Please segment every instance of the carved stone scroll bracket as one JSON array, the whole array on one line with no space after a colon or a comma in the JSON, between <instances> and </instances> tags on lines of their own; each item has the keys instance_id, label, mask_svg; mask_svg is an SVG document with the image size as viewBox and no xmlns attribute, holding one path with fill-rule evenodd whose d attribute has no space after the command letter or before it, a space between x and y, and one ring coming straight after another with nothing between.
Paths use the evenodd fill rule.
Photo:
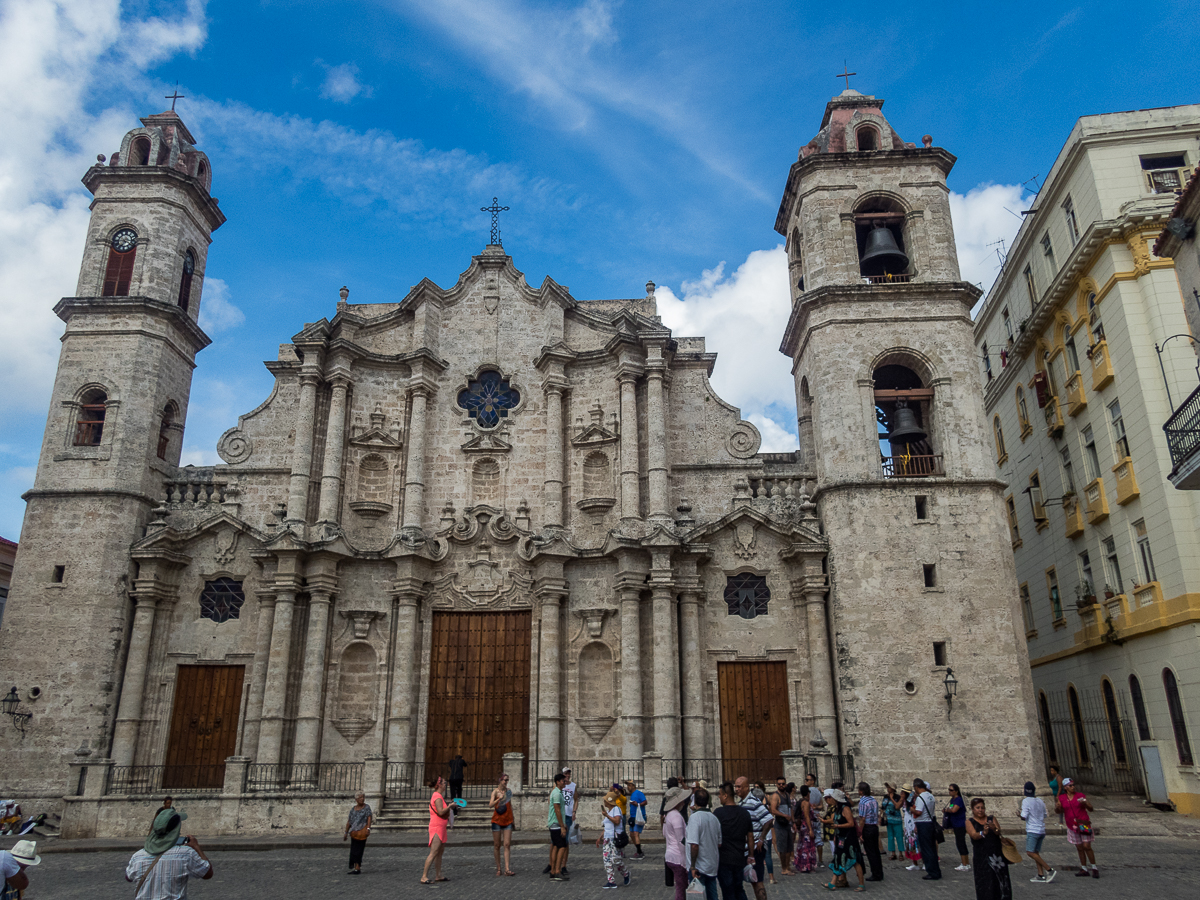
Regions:
<instances>
[{"instance_id":1,"label":"carved stone scroll bracket","mask_svg":"<svg viewBox=\"0 0 1200 900\"><path fill-rule=\"evenodd\" d=\"M338 610L338 615L346 619L349 627L353 630L354 639L363 640L368 638L371 624L374 620L383 617L383 612L371 610Z\"/></svg>"},{"instance_id":2,"label":"carved stone scroll bracket","mask_svg":"<svg viewBox=\"0 0 1200 900\"><path fill-rule=\"evenodd\" d=\"M593 742L598 743L603 740L616 721L616 717L576 717L575 722Z\"/></svg>"},{"instance_id":3,"label":"carved stone scroll bracket","mask_svg":"<svg viewBox=\"0 0 1200 900\"><path fill-rule=\"evenodd\" d=\"M581 618L583 625L583 631L589 640L595 640L600 638L603 630L604 621L607 615L614 614L614 610L606 608L589 608L575 610L574 613ZM577 639L581 635L575 635Z\"/></svg>"}]
</instances>

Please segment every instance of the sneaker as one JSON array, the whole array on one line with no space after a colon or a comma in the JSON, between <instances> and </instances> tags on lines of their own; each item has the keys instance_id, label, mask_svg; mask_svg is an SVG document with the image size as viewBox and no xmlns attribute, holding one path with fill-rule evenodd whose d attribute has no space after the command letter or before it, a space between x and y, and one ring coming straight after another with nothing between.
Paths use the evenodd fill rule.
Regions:
<instances>
[{"instance_id":1,"label":"sneaker","mask_svg":"<svg viewBox=\"0 0 1200 900\"><path fill-rule=\"evenodd\" d=\"M1082 868L1075 873L1075 877L1089 877L1089 873L1090 874L1086 868Z\"/></svg>"},{"instance_id":2,"label":"sneaker","mask_svg":"<svg viewBox=\"0 0 1200 900\"><path fill-rule=\"evenodd\" d=\"M564 881L569 881L570 877L565 870L562 870L559 875L559 880Z\"/></svg>"},{"instance_id":3,"label":"sneaker","mask_svg":"<svg viewBox=\"0 0 1200 900\"><path fill-rule=\"evenodd\" d=\"M569 874L569 870L568 869L564 864L559 873L565 876Z\"/></svg>"},{"instance_id":4,"label":"sneaker","mask_svg":"<svg viewBox=\"0 0 1200 900\"><path fill-rule=\"evenodd\" d=\"M1040 875L1036 875L1030 879L1030 882L1035 883L1045 883L1047 880L1045 876Z\"/></svg>"},{"instance_id":5,"label":"sneaker","mask_svg":"<svg viewBox=\"0 0 1200 900\"><path fill-rule=\"evenodd\" d=\"M617 885L614 881L609 881L604 884L602 889L617 889Z\"/></svg>"},{"instance_id":6,"label":"sneaker","mask_svg":"<svg viewBox=\"0 0 1200 900\"><path fill-rule=\"evenodd\" d=\"M1092 868L1091 873L1091 878L1099 878L1100 876L1098 868Z\"/></svg>"},{"instance_id":7,"label":"sneaker","mask_svg":"<svg viewBox=\"0 0 1200 900\"><path fill-rule=\"evenodd\" d=\"M917 864L911 864L905 867L907 871L914 871L920 868Z\"/></svg>"},{"instance_id":8,"label":"sneaker","mask_svg":"<svg viewBox=\"0 0 1200 900\"><path fill-rule=\"evenodd\" d=\"M953 868L955 871L964 872L971 871L971 866L961 864Z\"/></svg>"},{"instance_id":9,"label":"sneaker","mask_svg":"<svg viewBox=\"0 0 1200 900\"><path fill-rule=\"evenodd\" d=\"M543 874L550 874L551 870L551 869L550 865L547 865L543 870Z\"/></svg>"},{"instance_id":10,"label":"sneaker","mask_svg":"<svg viewBox=\"0 0 1200 900\"><path fill-rule=\"evenodd\" d=\"M1044 877L1044 881L1047 883L1052 882L1058 871L1052 868L1051 868Z\"/></svg>"},{"instance_id":11,"label":"sneaker","mask_svg":"<svg viewBox=\"0 0 1200 900\"><path fill-rule=\"evenodd\" d=\"M624 877L624 885L629 886L631 879L631 873L626 873ZM1098 877L1098 873L1097 875L1096 877Z\"/></svg>"},{"instance_id":12,"label":"sneaker","mask_svg":"<svg viewBox=\"0 0 1200 900\"><path fill-rule=\"evenodd\" d=\"M563 879L560 874L551 873L548 880L557 881L562 881Z\"/></svg>"}]
</instances>

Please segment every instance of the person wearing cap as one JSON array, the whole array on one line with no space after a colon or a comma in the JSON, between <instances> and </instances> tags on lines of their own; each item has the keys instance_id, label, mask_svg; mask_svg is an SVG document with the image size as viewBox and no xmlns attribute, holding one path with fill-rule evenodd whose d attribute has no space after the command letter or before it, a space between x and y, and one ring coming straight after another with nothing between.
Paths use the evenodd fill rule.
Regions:
<instances>
[{"instance_id":1,"label":"person wearing cap","mask_svg":"<svg viewBox=\"0 0 1200 900\"><path fill-rule=\"evenodd\" d=\"M126 880L136 884L134 900L186 900L189 877L196 877L207 880L212 878L214 869L194 835L180 839L182 821L188 817L185 812L173 808L161 811L155 818L152 831L147 837L143 848L132 855L125 872Z\"/></svg>"},{"instance_id":2,"label":"person wearing cap","mask_svg":"<svg viewBox=\"0 0 1200 900\"><path fill-rule=\"evenodd\" d=\"M629 819L628 826L631 840L635 848L636 859L644 859L644 852L641 845L640 836L647 821L646 808L648 800L645 794L638 788L632 779L625 782L625 789L628 796ZM641 818L639 823L639 811Z\"/></svg>"},{"instance_id":3,"label":"person wearing cap","mask_svg":"<svg viewBox=\"0 0 1200 900\"><path fill-rule=\"evenodd\" d=\"M1032 883L1047 883L1053 880L1057 872L1045 862L1040 853L1045 836L1045 822L1047 810L1043 801L1036 796L1036 787L1033 782L1027 781L1024 786L1024 794L1019 811L1020 818L1025 822L1026 832L1026 852L1037 866L1037 875L1030 879Z\"/></svg>"},{"instance_id":4,"label":"person wearing cap","mask_svg":"<svg viewBox=\"0 0 1200 900\"><path fill-rule=\"evenodd\" d=\"M17 842L9 851L0 851L0 874L3 878L3 888L0 892L0 897L19 896L19 893L10 893L24 891L29 885L29 879L24 869L40 864L42 858L37 854L35 842L26 840Z\"/></svg>"},{"instance_id":5,"label":"person wearing cap","mask_svg":"<svg viewBox=\"0 0 1200 900\"><path fill-rule=\"evenodd\" d=\"M686 845L687 824L684 818L683 811L692 796L686 788L675 787L668 790L663 798L667 811L662 820L662 831L665 843L664 860L666 867L673 875L674 900L686 900L685 895L688 882L688 855Z\"/></svg>"},{"instance_id":6,"label":"person wearing cap","mask_svg":"<svg viewBox=\"0 0 1200 900\"><path fill-rule=\"evenodd\" d=\"M1072 778L1067 777L1062 779L1062 791L1056 799L1056 810L1063 814L1067 832L1068 842L1075 846L1079 857L1080 867L1076 877L1100 877L1093 850L1094 832L1089 814L1094 808L1085 795L1080 791ZM1090 874L1088 867L1090 862Z\"/></svg>"}]
</instances>

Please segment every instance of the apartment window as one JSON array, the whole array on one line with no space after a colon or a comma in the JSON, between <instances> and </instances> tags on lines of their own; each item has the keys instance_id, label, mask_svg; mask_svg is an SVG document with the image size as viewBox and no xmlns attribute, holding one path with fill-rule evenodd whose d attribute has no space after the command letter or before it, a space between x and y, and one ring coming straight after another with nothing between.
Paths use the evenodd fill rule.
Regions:
<instances>
[{"instance_id":1,"label":"apartment window","mask_svg":"<svg viewBox=\"0 0 1200 900\"><path fill-rule=\"evenodd\" d=\"M1184 713L1174 673L1168 668L1164 668L1162 675L1167 698L1168 709L1174 734L1180 766L1190 766L1194 764Z\"/></svg>"},{"instance_id":2,"label":"apartment window","mask_svg":"<svg viewBox=\"0 0 1200 900\"><path fill-rule=\"evenodd\" d=\"M1115 399L1108 407L1112 426L1117 460L1130 456L1129 447L1119 402Z\"/></svg>"},{"instance_id":3,"label":"apartment window","mask_svg":"<svg viewBox=\"0 0 1200 900\"><path fill-rule=\"evenodd\" d=\"M1140 157L1141 167L1145 175L1147 188L1150 193L1167 193L1180 191L1186 176L1186 169L1184 153Z\"/></svg>"},{"instance_id":4,"label":"apartment window","mask_svg":"<svg viewBox=\"0 0 1200 900\"><path fill-rule=\"evenodd\" d=\"M1081 592L1083 596L1095 595L1095 589L1092 568L1088 551L1084 551L1079 554L1078 559L1080 574L1080 582Z\"/></svg>"},{"instance_id":5,"label":"apartment window","mask_svg":"<svg viewBox=\"0 0 1200 900\"><path fill-rule=\"evenodd\" d=\"M1050 273L1053 275L1057 270L1051 239L1048 230L1041 239L1041 246L1044 257L1046 258Z\"/></svg>"},{"instance_id":6,"label":"apartment window","mask_svg":"<svg viewBox=\"0 0 1200 900\"><path fill-rule=\"evenodd\" d=\"M991 362L987 344L985 341L982 345L982 353L985 372L988 382L992 379L993 375L991 366Z\"/></svg>"},{"instance_id":7,"label":"apartment window","mask_svg":"<svg viewBox=\"0 0 1200 900\"><path fill-rule=\"evenodd\" d=\"M1007 457L1002 429L998 414L993 420L994 433L997 449L998 463L1002 463Z\"/></svg>"},{"instance_id":8,"label":"apartment window","mask_svg":"<svg viewBox=\"0 0 1200 900\"><path fill-rule=\"evenodd\" d=\"M1089 481L1100 477L1100 466L1093 433L1090 425L1081 430L1084 447L1085 466Z\"/></svg>"},{"instance_id":9,"label":"apartment window","mask_svg":"<svg viewBox=\"0 0 1200 900\"><path fill-rule=\"evenodd\" d=\"M1095 342L1103 341L1105 338L1104 330L1099 310L1097 304L1097 296L1094 291L1088 295L1087 303L1089 318L1089 326L1092 332Z\"/></svg>"},{"instance_id":10,"label":"apartment window","mask_svg":"<svg viewBox=\"0 0 1200 900\"><path fill-rule=\"evenodd\" d=\"M1060 451L1062 467L1062 477L1064 493L1073 492L1076 490L1073 476L1073 467L1069 447L1064 446Z\"/></svg>"},{"instance_id":11,"label":"apartment window","mask_svg":"<svg viewBox=\"0 0 1200 900\"><path fill-rule=\"evenodd\" d=\"M1072 198L1068 196L1062 205L1068 234L1072 244L1073 245L1078 242L1080 235L1076 215L1073 204Z\"/></svg>"},{"instance_id":12,"label":"apartment window","mask_svg":"<svg viewBox=\"0 0 1200 900\"><path fill-rule=\"evenodd\" d=\"M933 588L937 586L937 581L936 564L923 564L923 571L924 586L927 588Z\"/></svg>"},{"instance_id":13,"label":"apartment window","mask_svg":"<svg viewBox=\"0 0 1200 900\"><path fill-rule=\"evenodd\" d=\"M1075 342L1072 335L1065 343L1065 357L1064 362L1066 366L1068 380L1081 370Z\"/></svg>"},{"instance_id":14,"label":"apartment window","mask_svg":"<svg viewBox=\"0 0 1200 900\"><path fill-rule=\"evenodd\" d=\"M1138 740L1143 741L1153 740L1150 728L1140 681L1136 675L1130 674L1129 679L1130 694L1135 716L1135 720L1138 731Z\"/></svg>"},{"instance_id":15,"label":"apartment window","mask_svg":"<svg viewBox=\"0 0 1200 900\"><path fill-rule=\"evenodd\" d=\"M1026 631L1030 632L1035 630L1033 608L1028 583L1024 583L1019 586L1019 591L1022 610Z\"/></svg>"},{"instance_id":16,"label":"apartment window","mask_svg":"<svg viewBox=\"0 0 1200 900\"><path fill-rule=\"evenodd\" d=\"M1050 396L1057 397L1058 391L1056 381L1054 374L1049 351L1043 351L1042 363L1044 372L1047 382L1047 386Z\"/></svg>"},{"instance_id":17,"label":"apartment window","mask_svg":"<svg viewBox=\"0 0 1200 900\"><path fill-rule=\"evenodd\" d=\"M1039 709L1043 732L1050 761L1055 764L1058 758L1056 748L1046 696L1043 692L1039 692Z\"/></svg>"},{"instance_id":18,"label":"apartment window","mask_svg":"<svg viewBox=\"0 0 1200 900\"><path fill-rule=\"evenodd\" d=\"M1032 265L1027 265L1024 270L1024 277L1030 301L1031 308L1036 305L1038 296L1033 272Z\"/></svg>"},{"instance_id":19,"label":"apartment window","mask_svg":"<svg viewBox=\"0 0 1200 900\"><path fill-rule=\"evenodd\" d=\"M1078 695L1074 686L1068 685L1068 701L1074 736L1078 754L1079 766L1084 767L1090 767L1090 757L1085 728L1083 722Z\"/></svg>"},{"instance_id":20,"label":"apartment window","mask_svg":"<svg viewBox=\"0 0 1200 900\"><path fill-rule=\"evenodd\" d=\"M1042 488L1041 489L1039 473L1036 471L1030 475L1028 492L1030 497L1031 507L1035 522L1040 524L1047 521L1048 517L1045 510Z\"/></svg>"},{"instance_id":21,"label":"apartment window","mask_svg":"<svg viewBox=\"0 0 1200 900\"><path fill-rule=\"evenodd\" d=\"M1018 526L1014 497L1010 494L1006 499L1006 505L1012 541L1015 544L1021 541Z\"/></svg>"},{"instance_id":22,"label":"apartment window","mask_svg":"<svg viewBox=\"0 0 1200 900\"><path fill-rule=\"evenodd\" d=\"M1010 314L1008 309L1004 308L1002 312L1002 317L1007 339L1010 342L1014 340L1014 332Z\"/></svg>"},{"instance_id":23,"label":"apartment window","mask_svg":"<svg viewBox=\"0 0 1200 900\"><path fill-rule=\"evenodd\" d=\"M1018 413L1022 430L1023 431L1030 428L1029 417L1024 390L1020 385L1016 389L1016 398Z\"/></svg>"},{"instance_id":24,"label":"apartment window","mask_svg":"<svg viewBox=\"0 0 1200 900\"><path fill-rule=\"evenodd\" d=\"M1146 584L1157 580L1152 554L1145 521L1141 519L1133 523L1139 555L1139 561L1141 565L1142 583Z\"/></svg>"},{"instance_id":25,"label":"apartment window","mask_svg":"<svg viewBox=\"0 0 1200 900\"><path fill-rule=\"evenodd\" d=\"M1106 589L1118 594L1122 593L1122 576L1114 537L1107 537L1102 542L1105 557L1104 562L1106 582Z\"/></svg>"},{"instance_id":26,"label":"apartment window","mask_svg":"<svg viewBox=\"0 0 1200 900\"><path fill-rule=\"evenodd\" d=\"M1112 685L1105 677L1102 681L1102 693L1109 730L1112 740L1116 764L1120 766L1128 766L1128 759L1123 732Z\"/></svg>"},{"instance_id":27,"label":"apartment window","mask_svg":"<svg viewBox=\"0 0 1200 900\"><path fill-rule=\"evenodd\" d=\"M1046 571L1047 584L1049 597L1052 609L1053 619L1059 620L1063 618L1063 613L1058 581L1055 569L1052 567Z\"/></svg>"}]
</instances>

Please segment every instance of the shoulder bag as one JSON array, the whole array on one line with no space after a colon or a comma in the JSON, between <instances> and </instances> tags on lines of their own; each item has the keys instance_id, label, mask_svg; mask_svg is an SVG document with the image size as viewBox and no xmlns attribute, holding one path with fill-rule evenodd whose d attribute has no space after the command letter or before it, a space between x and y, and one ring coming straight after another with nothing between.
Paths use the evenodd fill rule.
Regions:
<instances>
[{"instance_id":1,"label":"shoulder bag","mask_svg":"<svg viewBox=\"0 0 1200 900\"><path fill-rule=\"evenodd\" d=\"M1008 864L1016 864L1020 862L1022 857L1014 841L1007 837L1000 837L1002 854ZM995 817L988 816L988 820L995 824Z\"/></svg>"},{"instance_id":2,"label":"shoulder bag","mask_svg":"<svg viewBox=\"0 0 1200 900\"><path fill-rule=\"evenodd\" d=\"M135 888L135 898L150 874L161 859L164 854L160 854L156 856L151 864L142 875Z\"/></svg>"},{"instance_id":3,"label":"shoulder bag","mask_svg":"<svg viewBox=\"0 0 1200 900\"><path fill-rule=\"evenodd\" d=\"M368 838L370 830L369 826L365 826L358 830L350 832L350 836L353 840L364 841Z\"/></svg>"},{"instance_id":4,"label":"shoulder bag","mask_svg":"<svg viewBox=\"0 0 1200 900\"><path fill-rule=\"evenodd\" d=\"M941 823L937 821L926 799L927 794L921 794L922 804L933 825L934 829L935 840L937 844L941 844L945 842L945 830Z\"/></svg>"}]
</instances>

